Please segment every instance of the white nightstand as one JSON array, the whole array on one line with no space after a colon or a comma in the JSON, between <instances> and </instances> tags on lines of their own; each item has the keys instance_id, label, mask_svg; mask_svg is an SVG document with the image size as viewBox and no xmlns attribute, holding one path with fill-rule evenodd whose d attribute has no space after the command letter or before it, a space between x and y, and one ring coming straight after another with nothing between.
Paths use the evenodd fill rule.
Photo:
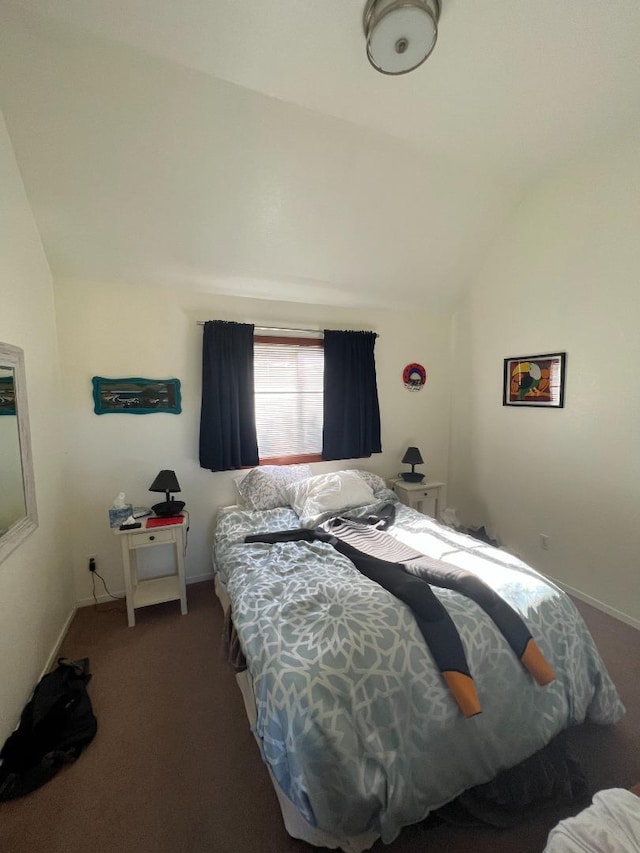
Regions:
<instances>
[{"instance_id":1,"label":"white nightstand","mask_svg":"<svg viewBox=\"0 0 640 853\"><path fill-rule=\"evenodd\" d=\"M146 528L144 519L141 528L129 530L114 530L121 540L126 596L128 624L132 628L135 624L135 608L175 600L180 600L182 615L187 614L186 585L184 559L184 533L186 521L183 517L182 523L150 528ZM139 549L151 548L161 545L174 545L177 571L171 575L137 580L137 553Z\"/></svg>"},{"instance_id":2,"label":"white nightstand","mask_svg":"<svg viewBox=\"0 0 640 853\"><path fill-rule=\"evenodd\" d=\"M402 503L438 520L443 507L445 483L436 481L425 481L421 483L411 483L401 479L394 479L392 483L392 488Z\"/></svg>"}]
</instances>

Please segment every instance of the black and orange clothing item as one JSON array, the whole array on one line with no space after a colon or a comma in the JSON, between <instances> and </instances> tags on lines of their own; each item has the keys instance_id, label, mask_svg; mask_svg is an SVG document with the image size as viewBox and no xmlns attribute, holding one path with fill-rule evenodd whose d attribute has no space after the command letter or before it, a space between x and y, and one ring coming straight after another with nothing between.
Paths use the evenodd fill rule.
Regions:
<instances>
[{"instance_id":1,"label":"black and orange clothing item","mask_svg":"<svg viewBox=\"0 0 640 853\"><path fill-rule=\"evenodd\" d=\"M349 559L362 574L376 582L410 607L420 630L448 687L463 714L468 718L481 712L481 707L459 635L451 616L431 589L431 585L456 591L472 599L490 616L522 663L539 685L546 685L555 679L554 674L518 613L479 578L472 573L424 555L398 541L374 525L388 526L389 517L381 521L380 516L370 516L365 522L337 517L316 530L303 528L281 532L249 535L244 542L274 543L278 542L321 541L328 543Z\"/></svg>"}]
</instances>

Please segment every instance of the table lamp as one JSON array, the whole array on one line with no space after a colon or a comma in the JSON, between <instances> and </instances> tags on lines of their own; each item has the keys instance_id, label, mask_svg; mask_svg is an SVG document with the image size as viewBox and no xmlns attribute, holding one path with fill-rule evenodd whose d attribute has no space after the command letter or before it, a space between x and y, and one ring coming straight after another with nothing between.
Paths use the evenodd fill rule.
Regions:
<instances>
[{"instance_id":1,"label":"table lamp","mask_svg":"<svg viewBox=\"0 0 640 853\"><path fill-rule=\"evenodd\" d=\"M415 472L415 465L423 464L423 459L419 450L417 447L408 447L402 459L402 464L411 464L411 472L402 472L401 475L402 479L408 482L419 483L423 481L424 477L422 474Z\"/></svg>"},{"instance_id":2,"label":"table lamp","mask_svg":"<svg viewBox=\"0 0 640 853\"><path fill-rule=\"evenodd\" d=\"M181 490L175 472L171 470L161 470L149 488L149 491L158 492L165 492L165 501L154 505L152 509L156 516L163 517L171 517L179 514L185 506L184 502L171 499L171 493L180 492Z\"/></svg>"}]
</instances>

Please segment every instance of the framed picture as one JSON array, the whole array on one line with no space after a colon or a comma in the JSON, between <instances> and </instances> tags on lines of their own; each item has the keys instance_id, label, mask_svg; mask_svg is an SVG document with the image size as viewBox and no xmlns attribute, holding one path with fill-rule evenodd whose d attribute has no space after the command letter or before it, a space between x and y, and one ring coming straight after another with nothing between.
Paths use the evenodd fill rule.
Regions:
<instances>
[{"instance_id":1,"label":"framed picture","mask_svg":"<svg viewBox=\"0 0 640 853\"><path fill-rule=\"evenodd\" d=\"M16 415L16 410L15 387L13 374L13 370L10 368L5 371L0 367L0 416L5 415ZM9 375L1 375L6 373Z\"/></svg>"},{"instance_id":2,"label":"framed picture","mask_svg":"<svg viewBox=\"0 0 640 853\"><path fill-rule=\"evenodd\" d=\"M163 413L180 414L181 408L180 379L159 380L140 378L108 378L96 376L92 380L93 388L94 410L97 415L112 413L140 414Z\"/></svg>"},{"instance_id":3,"label":"framed picture","mask_svg":"<svg viewBox=\"0 0 640 853\"><path fill-rule=\"evenodd\" d=\"M548 354L513 357L504 360L503 405L508 406L563 407L566 364L566 352Z\"/></svg>"}]
</instances>

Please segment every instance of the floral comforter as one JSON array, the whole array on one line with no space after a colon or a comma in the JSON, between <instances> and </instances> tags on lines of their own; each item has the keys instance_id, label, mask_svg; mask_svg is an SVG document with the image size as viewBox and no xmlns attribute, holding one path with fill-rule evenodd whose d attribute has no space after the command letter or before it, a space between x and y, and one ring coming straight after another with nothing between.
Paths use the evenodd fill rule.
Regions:
<instances>
[{"instance_id":1,"label":"floral comforter","mask_svg":"<svg viewBox=\"0 0 640 853\"><path fill-rule=\"evenodd\" d=\"M388 844L404 826L424 819L430 811L532 755L565 728L588 719L601 724L615 723L625 711L583 620L568 596L530 567L506 553L443 526L398 503L395 524L387 531L419 551L476 573L519 612L556 674L555 682L540 688L518 661L491 619L472 601L457 592L434 588L460 632L483 710L479 716L464 719L443 681L409 609L380 586L360 574L354 566L326 543L244 544L246 534L297 528L300 521L290 508L251 512L234 507L220 510L214 546L214 568L230 597L234 624L248 664L257 706L256 733L263 756L279 786L308 822L340 839L374 831ZM377 495L381 501L397 500L390 492Z\"/></svg>"}]
</instances>

